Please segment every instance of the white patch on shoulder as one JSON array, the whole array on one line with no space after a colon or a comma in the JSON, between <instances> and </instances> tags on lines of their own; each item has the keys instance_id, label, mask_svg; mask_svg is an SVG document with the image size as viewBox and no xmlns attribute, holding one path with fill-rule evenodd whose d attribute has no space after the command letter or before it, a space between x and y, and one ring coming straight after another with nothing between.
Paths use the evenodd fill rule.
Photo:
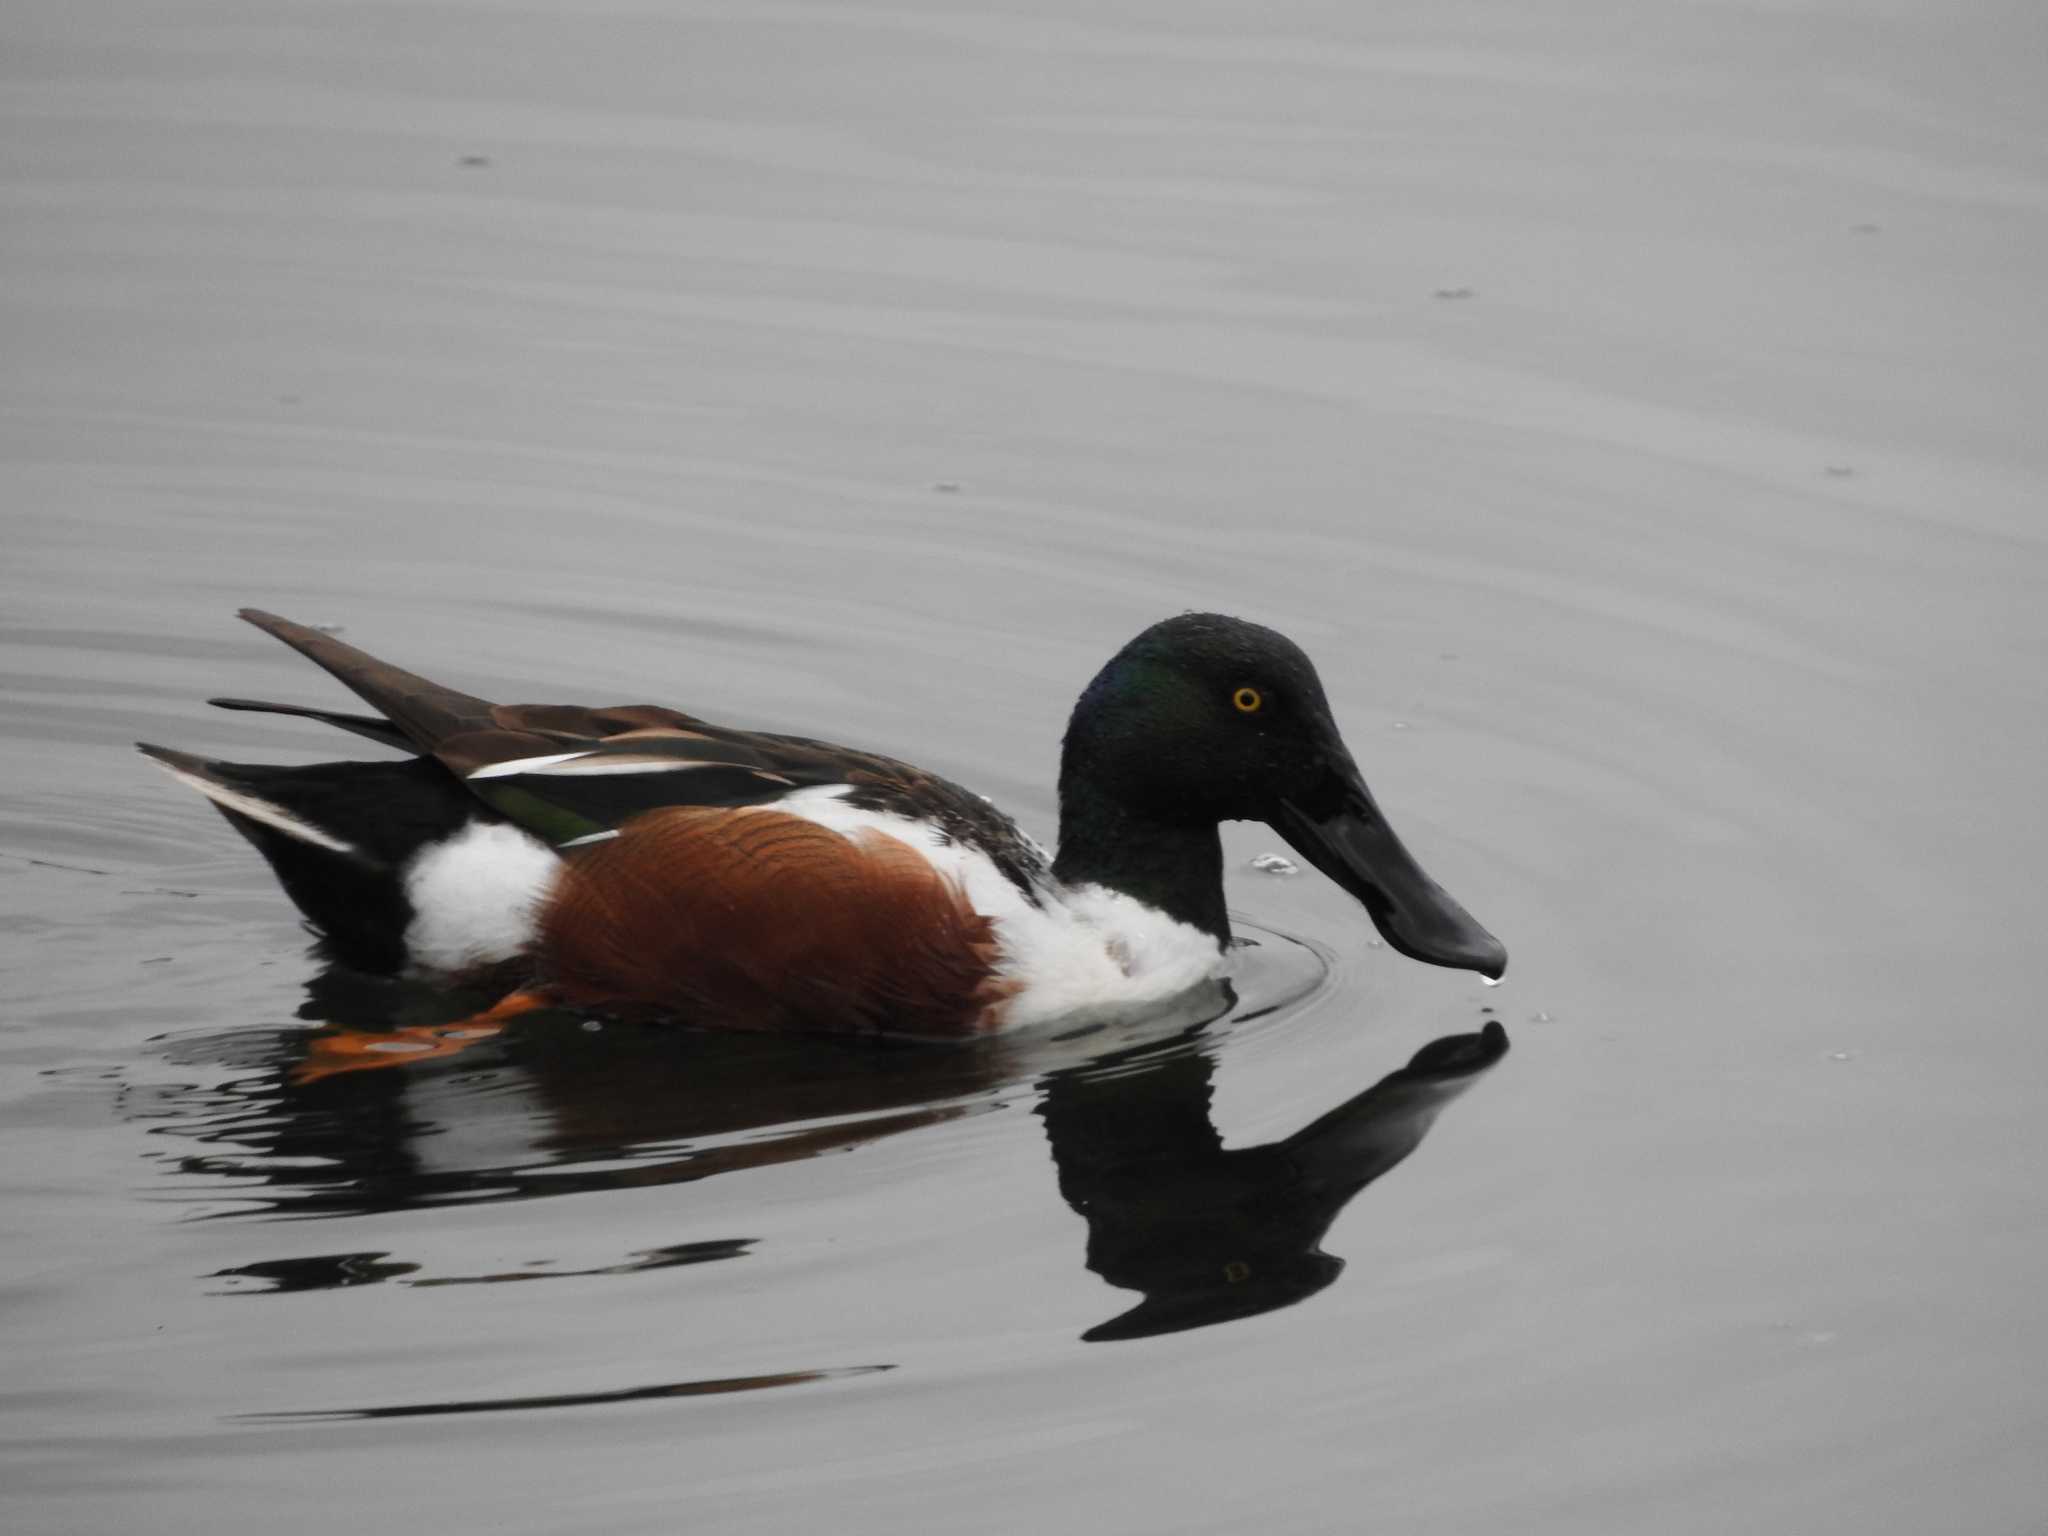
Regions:
<instances>
[{"instance_id":1,"label":"white patch on shoulder","mask_svg":"<svg viewBox=\"0 0 2048 1536\"><path fill-rule=\"evenodd\" d=\"M419 852L405 873L404 887L415 914L405 937L409 965L415 970L446 974L460 973L517 957L533 939L540 905L562 864L548 845L510 824L474 821L454 836Z\"/></svg>"},{"instance_id":2,"label":"white patch on shoulder","mask_svg":"<svg viewBox=\"0 0 2048 1536\"><path fill-rule=\"evenodd\" d=\"M890 813L859 809L845 804L847 785L806 788L759 808L795 815L846 835L868 830L881 832L913 847L962 889L974 911L992 919L1003 951L1000 973L1022 985L1003 1011L1004 1028L1151 1014L1222 975L1227 967L1224 950L1212 936L1125 895L1099 886L1066 887L1047 883L1036 906L983 853L943 837L935 826Z\"/></svg>"}]
</instances>

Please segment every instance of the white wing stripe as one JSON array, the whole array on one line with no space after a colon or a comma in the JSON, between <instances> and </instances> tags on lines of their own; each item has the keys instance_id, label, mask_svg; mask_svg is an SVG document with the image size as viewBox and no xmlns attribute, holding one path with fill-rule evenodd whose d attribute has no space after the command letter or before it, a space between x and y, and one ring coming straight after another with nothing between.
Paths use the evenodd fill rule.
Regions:
<instances>
[{"instance_id":1,"label":"white wing stripe","mask_svg":"<svg viewBox=\"0 0 2048 1536\"><path fill-rule=\"evenodd\" d=\"M470 781L527 773L544 771L549 766L566 762L589 755L586 750L505 761L488 765L472 772L468 777Z\"/></svg>"},{"instance_id":2,"label":"white wing stripe","mask_svg":"<svg viewBox=\"0 0 2048 1536\"><path fill-rule=\"evenodd\" d=\"M667 759L639 756L627 758L581 751L512 760L489 765L468 774L469 781L519 775L564 776L603 776L662 773L715 768L734 768L742 765L677 758Z\"/></svg>"}]
</instances>

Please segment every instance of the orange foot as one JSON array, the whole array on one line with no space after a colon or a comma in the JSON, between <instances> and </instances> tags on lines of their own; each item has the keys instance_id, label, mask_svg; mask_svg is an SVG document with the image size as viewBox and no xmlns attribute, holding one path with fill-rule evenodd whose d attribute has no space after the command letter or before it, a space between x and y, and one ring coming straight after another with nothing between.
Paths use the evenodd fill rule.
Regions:
<instances>
[{"instance_id":1,"label":"orange foot","mask_svg":"<svg viewBox=\"0 0 2048 1536\"><path fill-rule=\"evenodd\" d=\"M308 1046L307 1057L292 1070L291 1081L300 1086L345 1072L398 1066L452 1055L500 1033L507 1022L521 1015L557 1005L545 994L520 990L508 994L488 1010L449 1024L406 1027L382 1033L343 1029L315 1037Z\"/></svg>"}]
</instances>

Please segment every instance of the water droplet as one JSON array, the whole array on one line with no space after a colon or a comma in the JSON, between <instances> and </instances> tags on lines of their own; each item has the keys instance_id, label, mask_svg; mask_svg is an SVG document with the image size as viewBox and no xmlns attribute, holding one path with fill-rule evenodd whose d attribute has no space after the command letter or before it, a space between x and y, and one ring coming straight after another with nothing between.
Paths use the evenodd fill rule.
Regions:
<instances>
[{"instance_id":1,"label":"water droplet","mask_svg":"<svg viewBox=\"0 0 2048 1536\"><path fill-rule=\"evenodd\" d=\"M1855 1059L1853 1052L1845 1051L1837 1051L1829 1053L1829 1060L1839 1062L1845 1062Z\"/></svg>"},{"instance_id":2,"label":"water droplet","mask_svg":"<svg viewBox=\"0 0 2048 1536\"><path fill-rule=\"evenodd\" d=\"M1532 1021L1539 1024L1553 1022L1553 1017L1544 1011L1537 1011L1532 1016Z\"/></svg>"},{"instance_id":3,"label":"water droplet","mask_svg":"<svg viewBox=\"0 0 2048 1536\"><path fill-rule=\"evenodd\" d=\"M601 1021L594 1019L586 1019L581 1021L580 1027L583 1031L593 1033L602 1031L604 1026Z\"/></svg>"},{"instance_id":4,"label":"water droplet","mask_svg":"<svg viewBox=\"0 0 2048 1536\"><path fill-rule=\"evenodd\" d=\"M1385 946L1383 941L1377 938L1372 938L1367 941L1368 947L1372 949L1383 949Z\"/></svg>"},{"instance_id":5,"label":"water droplet","mask_svg":"<svg viewBox=\"0 0 2048 1536\"><path fill-rule=\"evenodd\" d=\"M1289 877L1300 873L1299 866L1293 861L1280 854L1270 852L1254 857L1250 862L1250 868L1276 877Z\"/></svg>"},{"instance_id":6,"label":"water droplet","mask_svg":"<svg viewBox=\"0 0 2048 1536\"><path fill-rule=\"evenodd\" d=\"M1489 988L1493 988L1504 984L1504 978L1482 976L1480 979L1483 985Z\"/></svg>"}]
</instances>

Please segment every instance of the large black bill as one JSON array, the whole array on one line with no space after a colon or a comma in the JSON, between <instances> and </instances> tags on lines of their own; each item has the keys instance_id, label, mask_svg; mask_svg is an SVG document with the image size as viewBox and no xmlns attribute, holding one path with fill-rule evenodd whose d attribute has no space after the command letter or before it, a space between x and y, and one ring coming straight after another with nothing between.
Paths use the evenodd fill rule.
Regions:
<instances>
[{"instance_id":1,"label":"large black bill","mask_svg":"<svg viewBox=\"0 0 2048 1536\"><path fill-rule=\"evenodd\" d=\"M1497 980L1507 967L1506 948L1421 869L1393 832L1356 770L1348 764L1334 774L1322 794L1309 797L1303 806L1285 801L1273 824L1297 851L1362 903L1386 941L1403 954L1428 963L1473 970Z\"/></svg>"}]
</instances>

